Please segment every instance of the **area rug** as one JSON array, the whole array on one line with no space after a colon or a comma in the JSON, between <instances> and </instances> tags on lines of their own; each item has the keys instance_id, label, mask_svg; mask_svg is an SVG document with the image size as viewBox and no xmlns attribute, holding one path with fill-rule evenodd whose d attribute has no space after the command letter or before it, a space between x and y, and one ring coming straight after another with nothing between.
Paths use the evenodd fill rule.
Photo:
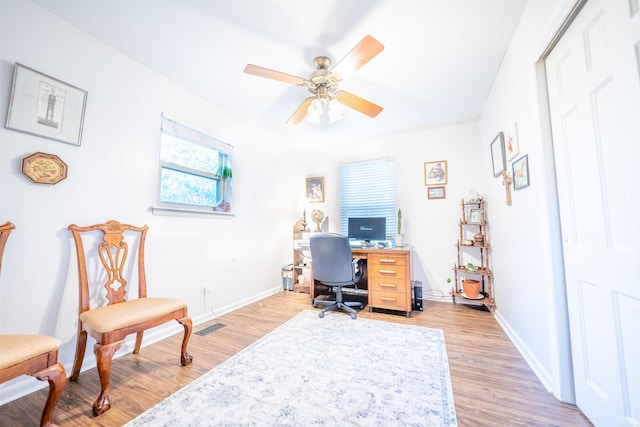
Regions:
<instances>
[{"instance_id":1,"label":"area rug","mask_svg":"<svg viewBox=\"0 0 640 427\"><path fill-rule=\"evenodd\" d=\"M360 318L353 320L346 314L331 311L321 320L316 311L305 310L261 339L131 421L125 426L342 426L457 426L444 334L441 330Z\"/></svg>"}]
</instances>

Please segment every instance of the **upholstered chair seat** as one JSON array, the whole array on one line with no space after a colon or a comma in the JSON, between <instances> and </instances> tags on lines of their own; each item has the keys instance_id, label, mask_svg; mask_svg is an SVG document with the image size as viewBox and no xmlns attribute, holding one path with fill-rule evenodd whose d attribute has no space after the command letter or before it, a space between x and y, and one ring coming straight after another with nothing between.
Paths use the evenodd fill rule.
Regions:
<instances>
[{"instance_id":1,"label":"upholstered chair seat","mask_svg":"<svg viewBox=\"0 0 640 427\"><path fill-rule=\"evenodd\" d=\"M163 298L145 298L143 299L134 299L97 308L80 314L80 319L85 326L98 333L105 333L110 332L155 319L167 313L182 309L186 310L187 306L185 302L179 299Z\"/></svg>"},{"instance_id":2,"label":"upholstered chair seat","mask_svg":"<svg viewBox=\"0 0 640 427\"><path fill-rule=\"evenodd\" d=\"M41 355L57 350L60 344L59 340L53 337L38 335L0 334L0 369L4 369Z\"/></svg>"}]
</instances>

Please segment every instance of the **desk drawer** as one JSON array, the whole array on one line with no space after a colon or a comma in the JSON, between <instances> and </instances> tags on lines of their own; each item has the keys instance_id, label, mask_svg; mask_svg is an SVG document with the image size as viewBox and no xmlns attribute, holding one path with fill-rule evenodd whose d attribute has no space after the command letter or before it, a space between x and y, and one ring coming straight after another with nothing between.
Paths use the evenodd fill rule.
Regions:
<instances>
[{"instance_id":1,"label":"desk drawer","mask_svg":"<svg viewBox=\"0 0 640 427\"><path fill-rule=\"evenodd\" d=\"M370 265L405 266L407 262L407 256L398 254L399 255L391 254L370 254L368 258L368 264Z\"/></svg>"},{"instance_id":2,"label":"desk drawer","mask_svg":"<svg viewBox=\"0 0 640 427\"><path fill-rule=\"evenodd\" d=\"M384 265L374 264L373 265L369 264L369 280L380 278L384 279L391 278L405 279L407 277L406 270L405 266Z\"/></svg>"},{"instance_id":3,"label":"desk drawer","mask_svg":"<svg viewBox=\"0 0 640 427\"><path fill-rule=\"evenodd\" d=\"M393 293L394 292L406 293L407 284L404 278L373 277L369 277L369 291L380 291Z\"/></svg>"},{"instance_id":4,"label":"desk drawer","mask_svg":"<svg viewBox=\"0 0 640 427\"><path fill-rule=\"evenodd\" d=\"M374 307L395 310L407 311L411 311L410 307L409 307L406 294L402 293L393 292L377 291L370 291L370 305Z\"/></svg>"}]
</instances>

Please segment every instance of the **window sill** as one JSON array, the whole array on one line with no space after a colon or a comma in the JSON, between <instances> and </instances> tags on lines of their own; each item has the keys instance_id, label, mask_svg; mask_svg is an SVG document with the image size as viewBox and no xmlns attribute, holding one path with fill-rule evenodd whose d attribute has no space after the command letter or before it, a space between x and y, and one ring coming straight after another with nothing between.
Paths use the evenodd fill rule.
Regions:
<instances>
[{"instance_id":1,"label":"window sill","mask_svg":"<svg viewBox=\"0 0 640 427\"><path fill-rule=\"evenodd\" d=\"M150 209L154 215L167 216L190 216L194 217L201 216L212 216L233 217L236 215L232 212L227 212L215 211L211 209L199 208L190 209L186 207L173 207L155 206L151 206Z\"/></svg>"}]
</instances>

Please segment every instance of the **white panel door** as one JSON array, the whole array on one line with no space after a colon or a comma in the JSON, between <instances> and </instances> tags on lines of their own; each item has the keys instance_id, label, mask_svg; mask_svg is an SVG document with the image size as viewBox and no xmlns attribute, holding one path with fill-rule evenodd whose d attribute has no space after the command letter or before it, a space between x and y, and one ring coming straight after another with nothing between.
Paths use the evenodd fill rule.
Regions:
<instances>
[{"instance_id":1,"label":"white panel door","mask_svg":"<svg viewBox=\"0 0 640 427\"><path fill-rule=\"evenodd\" d=\"M547 59L546 63L562 232L573 363L577 405L596 426L640 425L640 115L640 17L637 0L589 0Z\"/></svg>"}]
</instances>

